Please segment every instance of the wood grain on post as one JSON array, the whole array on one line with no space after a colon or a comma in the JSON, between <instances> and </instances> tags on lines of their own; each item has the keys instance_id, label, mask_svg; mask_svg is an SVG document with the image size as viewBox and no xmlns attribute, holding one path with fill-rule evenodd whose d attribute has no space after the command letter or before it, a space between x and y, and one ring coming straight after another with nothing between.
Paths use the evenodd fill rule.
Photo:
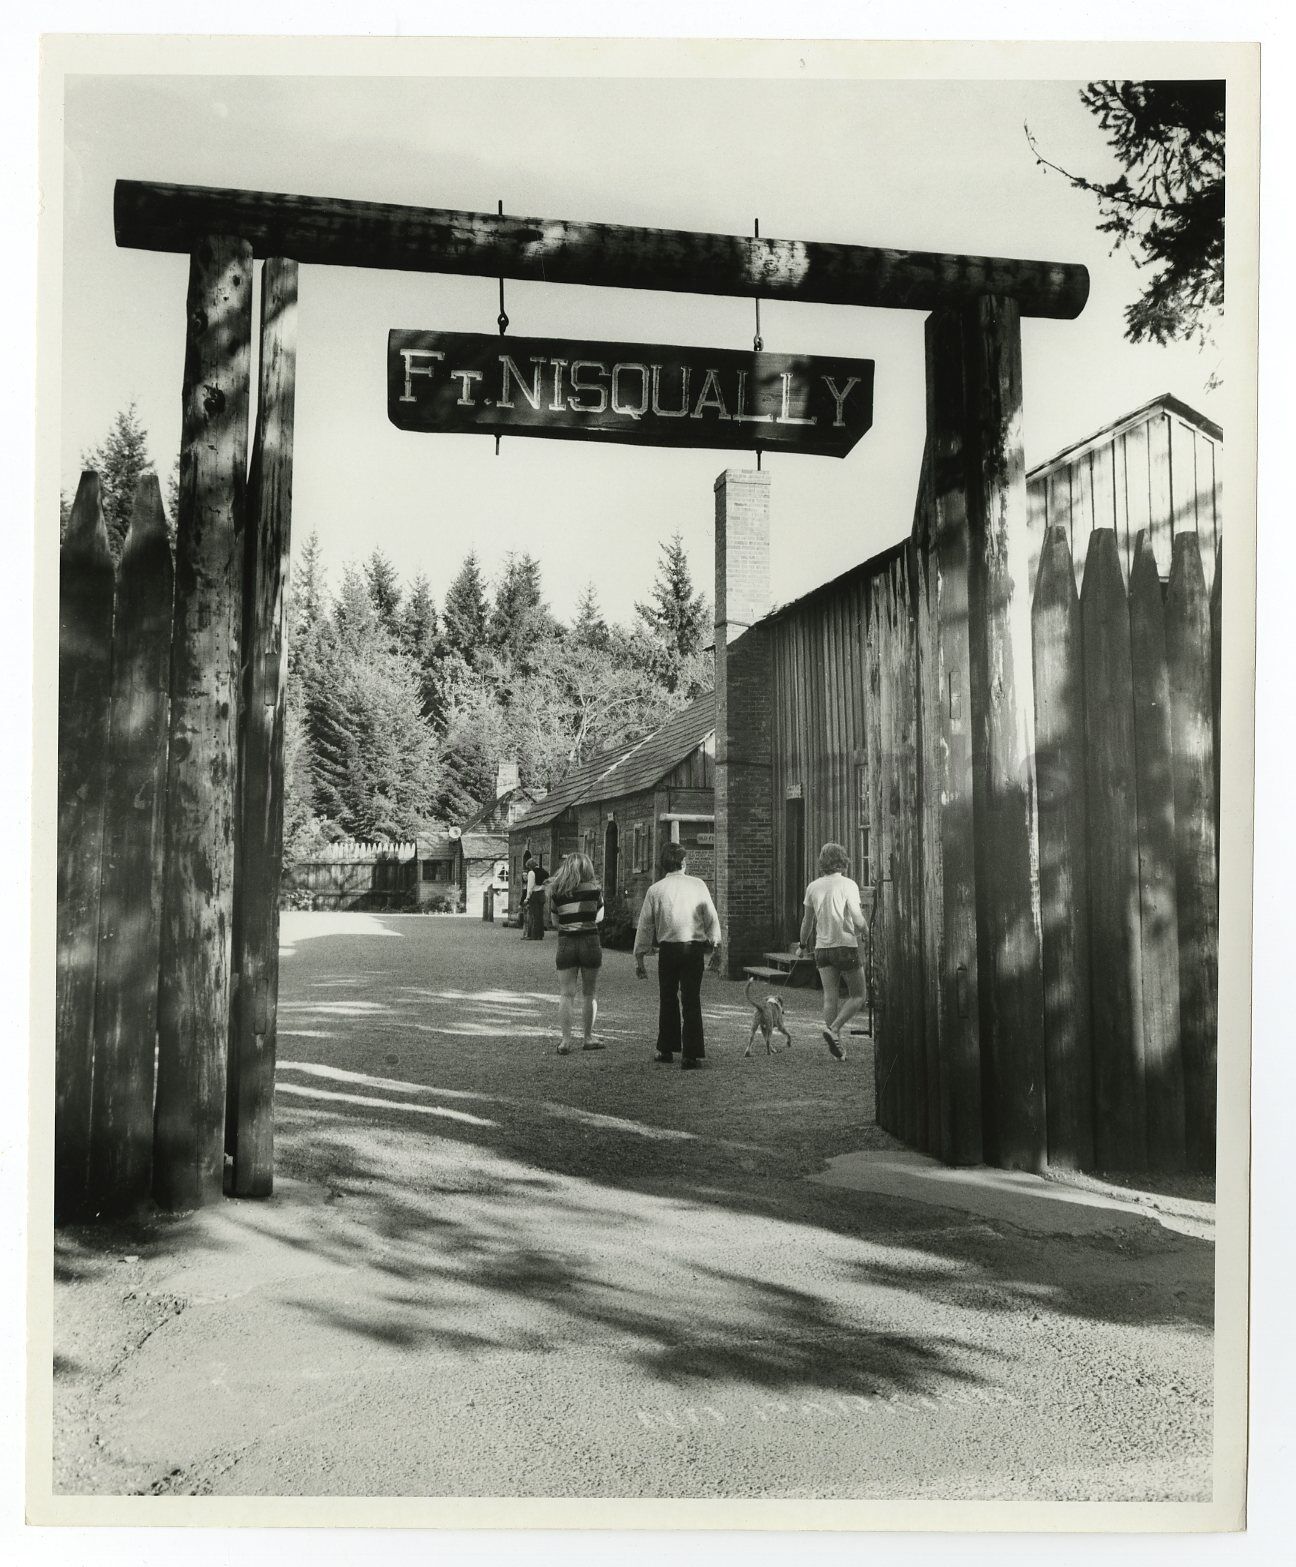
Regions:
<instances>
[{"instance_id":1,"label":"wood grain on post","mask_svg":"<svg viewBox=\"0 0 1296 1567\"><path fill-rule=\"evenodd\" d=\"M1222 766L1220 747L1222 684L1222 537L1216 544L1215 565L1210 596L1212 745L1214 764L1214 803L1215 857L1218 908L1218 886L1221 827L1220 793Z\"/></svg>"},{"instance_id":2,"label":"wood grain on post","mask_svg":"<svg viewBox=\"0 0 1296 1567\"><path fill-rule=\"evenodd\" d=\"M884 806L892 826L889 861L894 918L891 925L892 1020L895 1051L896 1134L911 1147L917 1143L915 1025L911 979L909 941L913 916L908 860L910 818L908 799L912 783L911 758L906 740L907 619L903 602L903 580L899 562L893 562L880 578L885 604L883 739L886 760Z\"/></svg>"},{"instance_id":3,"label":"wood grain on post","mask_svg":"<svg viewBox=\"0 0 1296 1567\"><path fill-rule=\"evenodd\" d=\"M1173 756L1175 823L1175 854L1179 947L1180 1017L1189 1162L1197 1169L1213 1170L1215 1153L1218 981L1217 853L1214 817L1216 774L1212 729L1211 618L1197 533L1183 533L1175 537L1172 568L1165 610Z\"/></svg>"},{"instance_id":4,"label":"wood grain on post","mask_svg":"<svg viewBox=\"0 0 1296 1567\"><path fill-rule=\"evenodd\" d=\"M103 515L100 479L89 469L81 477L60 552L58 746L57 773L58 815L56 891L55 1143L55 1217L60 1222L86 1217L90 1206L89 1166L101 856L105 805L103 761L109 736L114 578Z\"/></svg>"},{"instance_id":5,"label":"wood grain on post","mask_svg":"<svg viewBox=\"0 0 1296 1567\"><path fill-rule=\"evenodd\" d=\"M1102 529L1091 534L1081 597L1085 713L1092 1031L1096 1162L1101 1169L1116 1171L1145 1169L1147 1156L1146 1108L1141 999L1137 808L1129 610L1114 531Z\"/></svg>"},{"instance_id":6,"label":"wood grain on post","mask_svg":"<svg viewBox=\"0 0 1296 1567\"><path fill-rule=\"evenodd\" d=\"M119 568L113 641L112 726L108 750L95 1015L95 1065L92 1123L91 1184L97 1213L124 1213L145 1201L150 1192L159 971L162 838L165 797L173 578L171 549L157 475L149 474L139 480Z\"/></svg>"},{"instance_id":7,"label":"wood grain on post","mask_svg":"<svg viewBox=\"0 0 1296 1567\"><path fill-rule=\"evenodd\" d=\"M893 828L886 806L889 783L886 653L886 617L883 573L872 574L867 585L867 621L865 651L866 687L866 741L870 786L871 845L875 861L876 913L873 926L875 991L874 1020L876 1111L879 1124L898 1136L897 1103L899 1024L893 951L895 918L894 891L889 868Z\"/></svg>"},{"instance_id":8,"label":"wood grain on post","mask_svg":"<svg viewBox=\"0 0 1296 1567\"><path fill-rule=\"evenodd\" d=\"M943 760L941 755L942 685L940 656L939 577L934 554L934 514L930 463L931 436L927 436L911 536L914 561L918 682L919 876L927 1137L925 1151L948 1161L951 1147L950 1113L942 1069L942 1039L944 1028L946 945L944 926L944 881L941 833Z\"/></svg>"},{"instance_id":9,"label":"wood grain on post","mask_svg":"<svg viewBox=\"0 0 1296 1567\"><path fill-rule=\"evenodd\" d=\"M283 852L283 761L287 641L285 616L290 550L298 278L296 262L270 258L262 269L259 397L249 484L243 591L243 713L240 766L241 785L234 929L234 967L237 979L231 1043L226 1143L233 1160L232 1191L237 1196L268 1196L273 1188L273 1105L278 979L279 886Z\"/></svg>"},{"instance_id":10,"label":"wood grain on post","mask_svg":"<svg viewBox=\"0 0 1296 1567\"><path fill-rule=\"evenodd\" d=\"M1050 527L1044 542L1033 605L1033 650L1038 802L1048 1158L1051 1166L1088 1171L1094 1163L1093 1076L1091 1025L1083 659L1079 601L1066 529Z\"/></svg>"},{"instance_id":11,"label":"wood grain on post","mask_svg":"<svg viewBox=\"0 0 1296 1567\"><path fill-rule=\"evenodd\" d=\"M944 959L940 973L941 1079L944 1124L948 1127L947 1160L956 1165L980 1164L984 1156L975 844L973 808L969 620L969 542L966 480L967 444L963 414L965 367L959 313L941 311L928 318L925 338L928 460L930 464L931 508L925 547L933 605L940 696L935 753L924 775L924 789L939 799Z\"/></svg>"},{"instance_id":12,"label":"wood grain on post","mask_svg":"<svg viewBox=\"0 0 1296 1567\"><path fill-rule=\"evenodd\" d=\"M978 939L982 1046L991 1096L986 1108L991 1160L1004 1167L1042 1171L1047 1159L1043 1015L1034 762L1034 715L1024 460L1021 442L1021 316L1012 301L986 298L963 310L970 601L969 628Z\"/></svg>"},{"instance_id":13,"label":"wood grain on post","mask_svg":"<svg viewBox=\"0 0 1296 1567\"><path fill-rule=\"evenodd\" d=\"M1180 1171L1185 1165L1184 1075L1180 1039L1179 937L1176 906L1174 778L1172 768L1169 683L1166 660L1165 620L1160 579L1150 536L1145 531L1136 538L1134 562L1130 575L1131 662L1135 744L1140 905L1140 962L1149 1164L1157 1170Z\"/></svg>"},{"instance_id":14,"label":"wood grain on post","mask_svg":"<svg viewBox=\"0 0 1296 1567\"><path fill-rule=\"evenodd\" d=\"M115 236L119 246L187 253L201 234L236 233L247 237L257 257L283 256L307 263L513 278L548 282L927 310L993 293L1018 300L1022 314L1071 319L1079 315L1089 294L1088 272L1080 265L1022 259L967 256L403 206L342 199L119 180L114 195Z\"/></svg>"},{"instance_id":15,"label":"wood grain on post","mask_svg":"<svg viewBox=\"0 0 1296 1567\"><path fill-rule=\"evenodd\" d=\"M928 1111L928 1089L925 994L927 983L922 934L922 873L921 869L922 795L919 734L919 680L916 591L916 556L911 542L898 557L895 569L897 588L898 674L897 737L901 832L899 872L901 876L904 914L902 926L903 962L908 998L908 1048L911 1064L907 1092L907 1123L911 1128L915 1147L930 1152L932 1133Z\"/></svg>"},{"instance_id":16,"label":"wood grain on post","mask_svg":"<svg viewBox=\"0 0 1296 1567\"><path fill-rule=\"evenodd\" d=\"M1163 577L1168 575L1171 559L1171 546L1174 524L1173 489L1171 467L1171 427L1169 415L1161 414L1148 422L1149 496L1149 518L1148 527L1159 574Z\"/></svg>"},{"instance_id":17,"label":"wood grain on post","mask_svg":"<svg viewBox=\"0 0 1296 1567\"><path fill-rule=\"evenodd\" d=\"M247 450L252 276L251 248L245 240L213 235L196 243L191 254L183 399L162 912L158 1077L155 1116L154 1195L164 1208L192 1208L222 1195L225 1098L229 1033L240 608Z\"/></svg>"}]
</instances>

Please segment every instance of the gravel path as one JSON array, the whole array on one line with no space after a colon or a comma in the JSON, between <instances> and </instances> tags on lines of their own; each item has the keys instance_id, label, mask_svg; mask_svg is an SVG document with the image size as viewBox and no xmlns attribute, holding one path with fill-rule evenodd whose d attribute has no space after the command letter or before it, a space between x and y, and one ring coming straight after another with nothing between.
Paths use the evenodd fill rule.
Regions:
<instances>
[{"instance_id":1,"label":"gravel path","mask_svg":"<svg viewBox=\"0 0 1296 1567\"><path fill-rule=\"evenodd\" d=\"M813 1181L841 1156L897 1149L875 1126L869 1041L854 1039L846 1063L833 1062L816 1034L817 994L788 993L792 1051L743 1059L750 1018L739 985L706 978L707 1070L688 1074L652 1063L656 985L636 982L628 955L607 954L597 1053L556 1057L555 943L455 917L287 914L283 922L275 1198L59 1237L56 1298L55 1477L63 1492L301 1495L1207 1499L1210 1469L1213 1245L1135 1212L1105 1211L1078 1233L1050 1233L983 1212Z\"/></svg>"}]
</instances>

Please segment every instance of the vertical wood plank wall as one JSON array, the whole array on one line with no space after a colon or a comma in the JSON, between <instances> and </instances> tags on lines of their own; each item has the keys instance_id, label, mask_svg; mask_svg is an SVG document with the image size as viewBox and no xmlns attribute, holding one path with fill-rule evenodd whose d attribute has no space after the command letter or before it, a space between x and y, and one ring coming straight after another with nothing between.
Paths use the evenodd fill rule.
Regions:
<instances>
[{"instance_id":1,"label":"vertical wood plank wall","mask_svg":"<svg viewBox=\"0 0 1296 1567\"><path fill-rule=\"evenodd\" d=\"M1148 531L1162 581L1169 576L1174 539L1189 531L1198 535L1207 591L1211 588L1221 522L1221 442L1217 432L1183 417L1161 399L1134 422L1121 424L1107 437L1097 437L1077 451L1034 469L1027 479L1030 547L1030 579L1033 585L1047 527L1065 527L1078 582L1082 588L1089 534L1096 528L1115 528L1123 572L1128 583L1138 533Z\"/></svg>"},{"instance_id":2,"label":"vertical wood plank wall","mask_svg":"<svg viewBox=\"0 0 1296 1567\"><path fill-rule=\"evenodd\" d=\"M1029 526L1053 552L1036 579L1031 621L1038 806L1044 1078L1033 1086L1051 1164L1082 1169L1211 1168L1214 1130L1218 681L1211 624L1218 621L1220 532L1215 440L1164 413L1051 473L1028 489ZM874 1037L879 1124L914 1147L957 1164L987 1156L986 1117L1003 1111L983 1102L973 821L967 524L957 477L965 457L954 419L942 438L939 406L932 408L912 536L773 617L773 908L797 908L823 842L845 843L862 884L876 897ZM790 867L786 800L804 802L804 863ZM929 322L929 363L949 363L941 321ZM1168 588L1162 581L1154 507L1162 506ZM861 864L862 826L868 826L868 873ZM944 393L938 376L928 398L938 405Z\"/></svg>"}]
</instances>

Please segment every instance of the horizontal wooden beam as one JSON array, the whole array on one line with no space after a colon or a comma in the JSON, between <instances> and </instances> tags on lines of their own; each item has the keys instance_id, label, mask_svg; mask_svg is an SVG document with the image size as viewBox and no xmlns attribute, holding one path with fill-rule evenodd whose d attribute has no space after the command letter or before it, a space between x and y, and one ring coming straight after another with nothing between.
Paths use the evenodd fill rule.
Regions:
<instances>
[{"instance_id":1,"label":"horizontal wooden beam","mask_svg":"<svg viewBox=\"0 0 1296 1567\"><path fill-rule=\"evenodd\" d=\"M1089 295L1087 268L1067 263L912 251L520 217L249 191L118 180L113 201L117 245L188 254L203 236L221 234L249 241L257 257L279 256L307 263L509 278L533 281L780 299L871 307L934 310L991 294L1015 300L1021 314L1064 319L1078 317Z\"/></svg>"}]
</instances>

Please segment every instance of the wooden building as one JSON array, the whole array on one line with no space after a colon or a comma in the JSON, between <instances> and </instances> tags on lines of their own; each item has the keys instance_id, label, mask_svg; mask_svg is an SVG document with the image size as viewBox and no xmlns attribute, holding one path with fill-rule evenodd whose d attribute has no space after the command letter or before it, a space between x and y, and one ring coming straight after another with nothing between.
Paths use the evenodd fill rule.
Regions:
<instances>
[{"instance_id":1,"label":"wooden building","mask_svg":"<svg viewBox=\"0 0 1296 1567\"><path fill-rule=\"evenodd\" d=\"M1005 512L967 522L928 441L911 535L789 605L753 614L768 589L768 475L732 470L717 481L717 876L727 969L732 977L794 940L820 845L843 842L874 915L875 1047L879 1122L904 1141L952 1162L1034 1169L1209 1169L1214 1158L1219 621L1222 521L1220 428L1167 395L1005 483Z\"/></svg>"},{"instance_id":2,"label":"wooden building","mask_svg":"<svg viewBox=\"0 0 1296 1567\"><path fill-rule=\"evenodd\" d=\"M565 855L580 849L592 859L609 906L624 899L629 918L636 918L648 885L657 878L660 851L666 842L682 843L689 850L690 870L715 887L714 831L715 695L709 691L636 742L601 753L572 769L538 805L517 820L509 830L510 917L516 917L521 887L525 887L524 855L540 856L551 872Z\"/></svg>"},{"instance_id":3,"label":"wooden building","mask_svg":"<svg viewBox=\"0 0 1296 1567\"><path fill-rule=\"evenodd\" d=\"M1034 467L1027 475L1030 576L1034 583L1046 527L1063 525L1081 581L1089 534L1095 529L1114 528L1127 581L1139 531L1148 530L1160 577L1169 579L1175 535L1190 530L1197 534L1209 592L1223 523L1222 434L1220 427L1172 395L1165 393Z\"/></svg>"},{"instance_id":4,"label":"wooden building","mask_svg":"<svg viewBox=\"0 0 1296 1567\"><path fill-rule=\"evenodd\" d=\"M471 916L482 917L487 891L493 893L502 914L510 880L508 837L510 827L546 797L543 789L520 785L518 762L514 760L502 760L498 763L495 795L453 831L453 876L459 891L460 909Z\"/></svg>"}]
</instances>

